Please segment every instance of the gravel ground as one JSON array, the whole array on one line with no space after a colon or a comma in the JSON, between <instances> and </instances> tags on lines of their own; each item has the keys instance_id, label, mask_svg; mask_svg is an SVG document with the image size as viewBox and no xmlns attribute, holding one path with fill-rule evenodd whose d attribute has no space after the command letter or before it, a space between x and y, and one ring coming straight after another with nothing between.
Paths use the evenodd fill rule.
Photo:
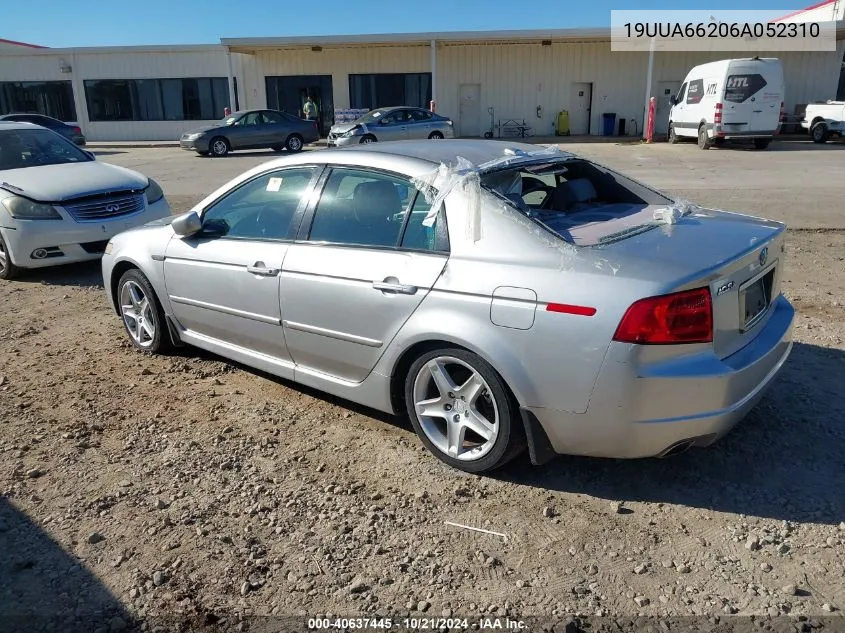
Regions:
<instances>
[{"instance_id":1,"label":"gravel ground","mask_svg":"<svg viewBox=\"0 0 845 633\"><path fill-rule=\"evenodd\" d=\"M808 631L814 626L843 627L845 602L845 392L845 232L801 230L789 232L785 292L798 308L794 352L769 396L735 431L715 446L665 460L617 461L562 457L541 468L520 460L493 476L471 476L451 470L426 453L407 422L339 401L189 348L169 357L150 357L133 351L116 316L108 311L97 264L31 274L20 281L0 284L0 618L0 631L122 631L141 618L164 630L219 620L243 630L259 625L251 616L368 615L478 618L551 616L562 622L554 631L576 630L564 617L672 616L714 626L736 616L797 616L787 630ZM289 630L307 630L301 618ZM448 523L493 531L484 534Z\"/></svg>"}]
</instances>

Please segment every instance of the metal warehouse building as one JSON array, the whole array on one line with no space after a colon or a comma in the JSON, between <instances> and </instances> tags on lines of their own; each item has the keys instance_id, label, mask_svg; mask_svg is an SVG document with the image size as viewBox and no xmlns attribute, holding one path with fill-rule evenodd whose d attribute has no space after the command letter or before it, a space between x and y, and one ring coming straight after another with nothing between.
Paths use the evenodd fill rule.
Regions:
<instances>
[{"instance_id":1,"label":"metal warehouse building","mask_svg":"<svg viewBox=\"0 0 845 633\"><path fill-rule=\"evenodd\" d=\"M279 108L296 114L308 93L319 103L324 134L342 110L402 105L427 106L434 99L437 111L454 119L459 136L480 136L501 120L524 121L534 135L553 136L558 112L568 110L571 134L602 134L602 114L612 113L625 122L625 135L641 133L647 89L649 52L611 52L610 28L524 31L404 34L392 35L226 39L215 45L51 49L0 40L0 112L40 112L79 125L90 141L175 140L184 131L223 116L224 109ZM845 97L845 82L841 80L845 50L845 29L838 1L829 1L802 13L815 19L821 7L837 24L837 50L828 52L775 52L759 54L781 58L785 67L787 112L810 102ZM656 133L666 132L669 102L691 67L702 62L735 56L724 52L656 52L648 92L658 98Z\"/></svg>"}]
</instances>

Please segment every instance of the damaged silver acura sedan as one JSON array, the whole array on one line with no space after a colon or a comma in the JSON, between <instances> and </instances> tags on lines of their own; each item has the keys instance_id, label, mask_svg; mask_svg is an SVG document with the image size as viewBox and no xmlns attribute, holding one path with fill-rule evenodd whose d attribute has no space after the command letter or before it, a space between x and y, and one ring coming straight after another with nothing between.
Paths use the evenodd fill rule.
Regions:
<instances>
[{"instance_id":1,"label":"damaged silver acura sedan","mask_svg":"<svg viewBox=\"0 0 845 633\"><path fill-rule=\"evenodd\" d=\"M490 141L448 140L438 142L404 141L309 152L274 160L249 171L212 193L189 213L120 234L110 241L103 262L105 289L134 346L150 353L186 343L384 412L407 412L424 446L454 468L477 473L497 468L527 448L532 463L544 463L557 454L631 458L671 455L692 446L707 446L728 432L758 402L790 354L794 309L780 291L784 252L784 225L770 221L681 203L594 162L551 148Z\"/></svg>"}]
</instances>

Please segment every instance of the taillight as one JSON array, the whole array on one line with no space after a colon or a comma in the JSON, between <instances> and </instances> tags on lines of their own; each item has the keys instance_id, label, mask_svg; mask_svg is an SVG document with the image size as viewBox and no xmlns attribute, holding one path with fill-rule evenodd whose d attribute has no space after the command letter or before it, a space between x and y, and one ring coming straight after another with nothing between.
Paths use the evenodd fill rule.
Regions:
<instances>
[{"instance_id":1,"label":"taillight","mask_svg":"<svg viewBox=\"0 0 845 633\"><path fill-rule=\"evenodd\" d=\"M79 134L81 134L81 128L77 127L73 127L73 129L74 133Z\"/></svg>"},{"instance_id":2,"label":"taillight","mask_svg":"<svg viewBox=\"0 0 845 633\"><path fill-rule=\"evenodd\" d=\"M714 121L715 124L722 124L722 110L724 104L720 103L715 104Z\"/></svg>"},{"instance_id":3,"label":"taillight","mask_svg":"<svg viewBox=\"0 0 845 633\"><path fill-rule=\"evenodd\" d=\"M713 338L713 322L711 297L709 287L697 289L642 299L630 306L621 321L613 337L615 341L639 344L709 343Z\"/></svg>"}]
</instances>

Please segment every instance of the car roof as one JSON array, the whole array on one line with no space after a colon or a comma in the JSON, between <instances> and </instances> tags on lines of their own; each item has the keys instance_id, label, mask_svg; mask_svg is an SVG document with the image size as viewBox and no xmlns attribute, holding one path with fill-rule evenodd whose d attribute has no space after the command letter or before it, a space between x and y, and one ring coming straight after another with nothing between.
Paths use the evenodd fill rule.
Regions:
<instances>
[{"instance_id":1,"label":"car roof","mask_svg":"<svg viewBox=\"0 0 845 633\"><path fill-rule=\"evenodd\" d=\"M436 164L457 164L459 156L477 165L508 156L506 149L518 152L534 153L544 150L546 146L484 139L446 139L438 140L420 139L422 140L373 143L316 151L316 153L329 153L356 152L400 156L422 160ZM554 159L573 158L573 154L561 151Z\"/></svg>"},{"instance_id":2,"label":"car roof","mask_svg":"<svg viewBox=\"0 0 845 633\"><path fill-rule=\"evenodd\" d=\"M42 126L35 124L27 122L10 121L6 120L0 120L0 129L5 130L13 130L17 129L21 130L32 129L44 129Z\"/></svg>"}]
</instances>

